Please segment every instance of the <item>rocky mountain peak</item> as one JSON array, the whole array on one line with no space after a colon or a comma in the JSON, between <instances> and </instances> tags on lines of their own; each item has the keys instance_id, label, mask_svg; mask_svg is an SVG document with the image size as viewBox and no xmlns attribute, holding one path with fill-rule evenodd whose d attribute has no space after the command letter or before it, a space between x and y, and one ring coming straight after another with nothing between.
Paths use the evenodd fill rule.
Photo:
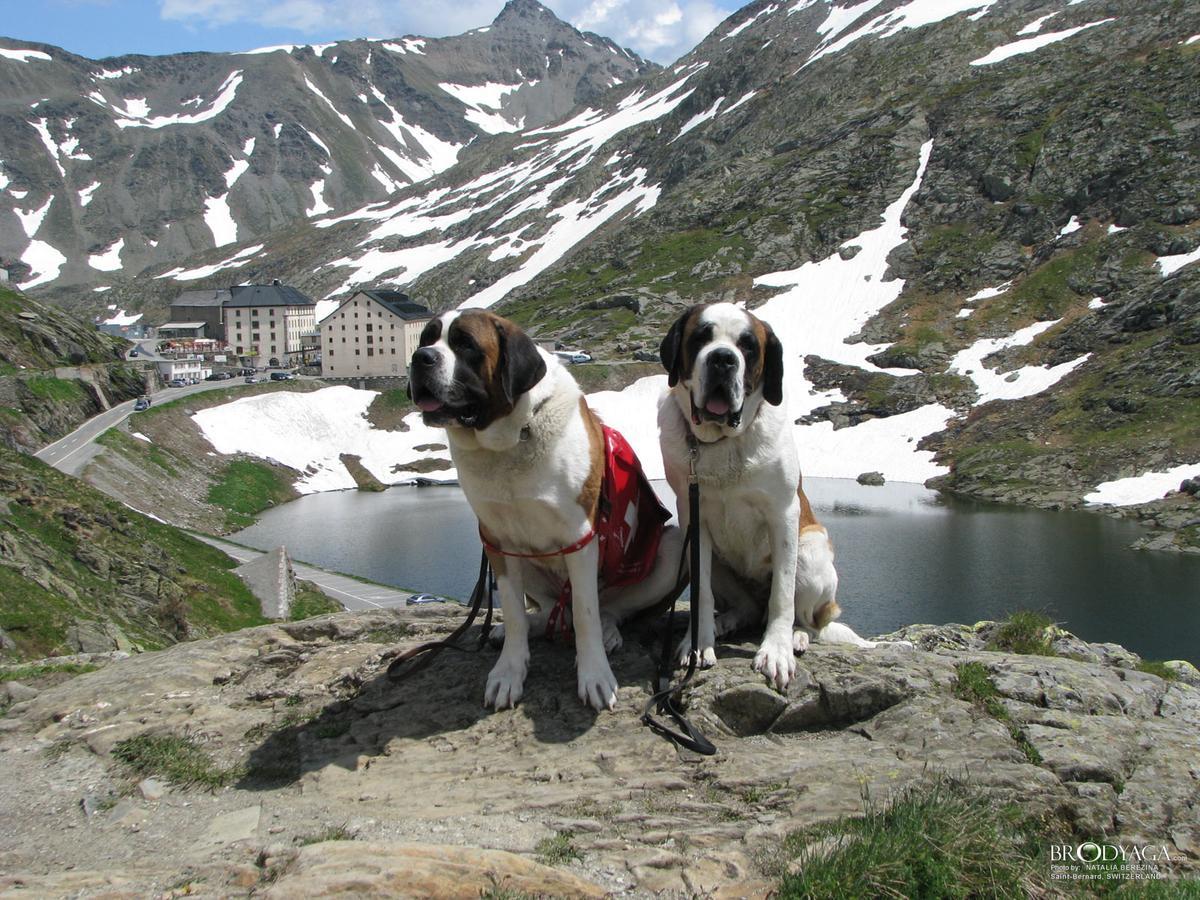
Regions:
<instances>
[{"instance_id":1,"label":"rocky mountain peak","mask_svg":"<svg viewBox=\"0 0 1200 900\"><path fill-rule=\"evenodd\" d=\"M494 20L492 25L501 26L518 21L527 22L547 17L556 22L561 22L553 12L536 0L509 0Z\"/></svg>"}]
</instances>

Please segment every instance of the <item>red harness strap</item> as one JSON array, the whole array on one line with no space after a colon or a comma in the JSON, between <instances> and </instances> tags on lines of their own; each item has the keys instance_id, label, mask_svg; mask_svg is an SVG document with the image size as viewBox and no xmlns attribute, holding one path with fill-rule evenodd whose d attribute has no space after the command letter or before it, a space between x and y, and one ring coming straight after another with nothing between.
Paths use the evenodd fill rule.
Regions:
<instances>
[{"instance_id":1,"label":"red harness strap","mask_svg":"<svg viewBox=\"0 0 1200 900\"><path fill-rule=\"evenodd\" d=\"M621 433L603 425L605 465L596 523L587 535L567 547L544 553L523 553L506 551L488 541L480 529L480 537L486 549L502 555L527 559L538 559L569 555L583 549L594 539L599 538L599 576L603 587L620 587L638 583L652 571L665 523L671 514L663 507L646 478L636 454ZM572 598L571 583L566 579L547 621L547 638L557 630L566 637L571 633L566 614Z\"/></svg>"}]
</instances>

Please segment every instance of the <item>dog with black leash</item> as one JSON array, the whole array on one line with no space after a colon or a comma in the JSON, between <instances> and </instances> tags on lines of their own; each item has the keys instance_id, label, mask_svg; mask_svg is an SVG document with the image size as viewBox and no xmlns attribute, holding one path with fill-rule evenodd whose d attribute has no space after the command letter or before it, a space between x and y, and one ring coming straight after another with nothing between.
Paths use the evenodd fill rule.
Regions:
<instances>
[{"instance_id":1,"label":"dog with black leash","mask_svg":"<svg viewBox=\"0 0 1200 900\"><path fill-rule=\"evenodd\" d=\"M621 644L619 625L624 618L661 600L675 584L683 538L653 493L631 448L620 434L602 424L565 368L511 322L485 310L453 310L434 318L424 329L410 365L409 392L427 425L444 428L462 489L479 522L481 540L499 586L504 622L502 651L486 682L484 704L499 709L515 706L523 694L528 665L530 631L574 629L578 696L596 710L613 709L618 687L606 654ZM537 609L527 613L527 597Z\"/></svg>"},{"instance_id":2,"label":"dog with black leash","mask_svg":"<svg viewBox=\"0 0 1200 900\"><path fill-rule=\"evenodd\" d=\"M752 665L781 691L796 676L795 654L805 652L811 640L875 647L835 620L840 613L833 548L826 529L818 522L803 491L799 461L784 396L783 346L768 324L743 308L727 303L695 305L677 319L660 345L660 357L668 376L669 392L659 408L660 442L667 480L678 497L686 497L690 459L699 485L699 666L714 666L716 637L764 621L765 631ZM680 504L680 527L688 527L689 510ZM692 645L688 642L679 649L680 663L685 662ZM721 615L717 616L716 597L722 601Z\"/></svg>"}]
</instances>

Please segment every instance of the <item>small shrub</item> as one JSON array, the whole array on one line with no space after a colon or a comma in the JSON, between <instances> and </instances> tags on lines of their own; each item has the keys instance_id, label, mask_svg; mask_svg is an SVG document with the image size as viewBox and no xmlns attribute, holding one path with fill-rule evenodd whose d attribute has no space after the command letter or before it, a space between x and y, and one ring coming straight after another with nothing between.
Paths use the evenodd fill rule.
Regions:
<instances>
[{"instance_id":1,"label":"small shrub","mask_svg":"<svg viewBox=\"0 0 1200 900\"><path fill-rule=\"evenodd\" d=\"M197 785L213 789L230 784L238 773L236 769L224 769L218 766L210 755L188 738L175 735L159 735L143 734L120 742L113 748L113 756L140 776L161 776L177 786Z\"/></svg>"},{"instance_id":2,"label":"small shrub","mask_svg":"<svg viewBox=\"0 0 1200 900\"><path fill-rule=\"evenodd\" d=\"M1006 621L1000 624L988 642L986 649L1028 655L1055 656L1049 637L1049 630L1054 623L1042 613L1026 610L1021 610L1011 614Z\"/></svg>"},{"instance_id":3,"label":"small shrub","mask_svg":"<svg viewBox=\"0 0 1200 900\"><path fill-rule=\"evenodd\" d=\"M966 898L971 897L1023 898L1042 894L1045 864L1029 831L1029 824L961 786L946 782L910 787L884 808L866 799L862 818L843 819L790 836L784 845L799 851L800 870L783 877L777 897L784 898L872 897Z\"/></svg>"},{"instance_id":4,"label":"small shrub","mask_svg":"<svg viewBox=\"0 0 1200 900\"><path fill-rule=\"evenodd\" d=\"M538 842L534 850L535 855L544 865L564 865L574 860L582 860L582 855L573 843L573 833L568 831L560 831L551 837L545 838Z\"/></svg>"}]
</instances>

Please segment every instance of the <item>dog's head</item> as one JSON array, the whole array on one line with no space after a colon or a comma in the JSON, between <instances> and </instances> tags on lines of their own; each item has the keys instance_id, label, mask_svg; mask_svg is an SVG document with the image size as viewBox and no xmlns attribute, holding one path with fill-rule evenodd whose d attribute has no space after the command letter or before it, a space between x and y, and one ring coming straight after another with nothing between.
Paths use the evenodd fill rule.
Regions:
<instances>
[{"instance_id":1,"label":"dog's head","mask_svg":"<svg viewBox=\"0 0 1200 900\"><path fill-rule=\"evenodd\" d=\"M511 413L518 399L539 382L546 372L546 363L533 341L514 323L485 310L471 310L446 312L429 322L421 334L419 347L412 356L409 371L409 396L421 410L425 424L440 427L461 427L481 430Z\"/></svg>"},{"instance_id":2,"label":"dog's head","mask_svg":"<svg viewBox=\"0 0 1200 900\"><path fill-rule=\"evenodd\" d=\"M770 327L747 310L729 303L697 305L688 310L674 323L660 346L660 356L671 386L676 396L693 427L708 426L705 430L717 437L740 433L753 419L762 401L778 406L783 400L783 347Z\"/></svg>"}]
</instances>

